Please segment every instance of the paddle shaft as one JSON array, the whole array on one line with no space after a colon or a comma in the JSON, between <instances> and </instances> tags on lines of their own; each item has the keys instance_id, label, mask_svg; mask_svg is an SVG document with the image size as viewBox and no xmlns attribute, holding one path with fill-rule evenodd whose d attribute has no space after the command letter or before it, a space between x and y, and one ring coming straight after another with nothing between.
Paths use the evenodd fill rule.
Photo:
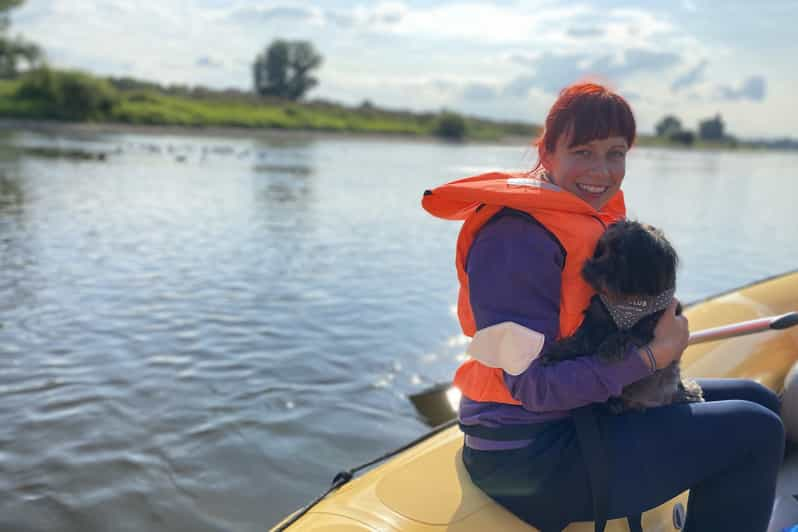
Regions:
<instances>
[{"instance_id":1,"label":"paddle shaft","mask_svg":"<svg viewBox=\"0 0 798 532\"><path fill-rule=\"evenodd\" d=\"M798 324L798 312L792 312L781 315L772 316L716 327L695 332L689 335L688 345L690 345L741 336L761 332L768 330L776 330L785 329Z\"/></svg>"}]
</instances>

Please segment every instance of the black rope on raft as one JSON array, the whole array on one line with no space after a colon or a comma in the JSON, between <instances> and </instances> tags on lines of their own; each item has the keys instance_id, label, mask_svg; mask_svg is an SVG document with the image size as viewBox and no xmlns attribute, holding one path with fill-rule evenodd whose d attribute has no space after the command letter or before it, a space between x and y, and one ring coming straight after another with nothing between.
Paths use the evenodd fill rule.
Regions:
<instances>
[{"instance_id":1,"label":"black rope on raft","mask_svg":"<svg viewBox=\"0 0 798 532\"><path fill-rule=\"evenodd\" d=\"M282 532L292 525L331 493L355 478L355 474L371 466L388 459L457 424L458 419L456 418L438 426L412 441L375 459L348 470L337 473L333 479L331 487L307 505L294 514L290 519L271 531L272 532Z\"/></svg>"}]
</instances>

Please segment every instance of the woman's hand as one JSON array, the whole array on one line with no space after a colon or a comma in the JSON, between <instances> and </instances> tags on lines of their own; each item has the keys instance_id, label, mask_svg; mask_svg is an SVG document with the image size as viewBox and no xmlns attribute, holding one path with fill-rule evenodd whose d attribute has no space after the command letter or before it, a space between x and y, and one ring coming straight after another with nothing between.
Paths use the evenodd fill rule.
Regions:
<instances>
[{"instance_id":1,"label":"woman's hand","mask_svg":"<svg viewBox=\"0 0 798 532\"><path fill-rule=\"evenodd\" d=\"M689 338L688 319L682 315L676 315L676 309L679 302L675 297L659 319L654 331L654 338L649 345L655 360L657 369L662 369L680 358L688 343ZM642 350L642 355L647 358L647 354Z\"/></svg>"}]
</instances>

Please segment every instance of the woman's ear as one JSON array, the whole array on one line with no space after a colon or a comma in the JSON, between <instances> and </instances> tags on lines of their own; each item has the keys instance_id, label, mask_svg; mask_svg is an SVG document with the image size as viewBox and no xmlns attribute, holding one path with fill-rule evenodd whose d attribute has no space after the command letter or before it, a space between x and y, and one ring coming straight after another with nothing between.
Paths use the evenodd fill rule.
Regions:
<instances>
[{"instance_id":1,"label":"woman's ear","mask_svg":"<svg viewBox=\"0 0 798 532\"><path fill-rule=\"evenodd\" d=\"M550 171L550 163L551 159L550 155L546 150L542 150L540 154L540 161L541 165L546 171Z\"/></svg>"}]
</instances>

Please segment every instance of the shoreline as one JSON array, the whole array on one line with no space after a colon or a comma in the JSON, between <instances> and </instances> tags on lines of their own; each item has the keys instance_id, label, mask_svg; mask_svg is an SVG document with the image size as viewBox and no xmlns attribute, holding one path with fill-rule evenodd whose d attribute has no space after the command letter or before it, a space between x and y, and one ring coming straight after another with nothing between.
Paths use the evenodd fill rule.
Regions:
<instances>
[{"instance_id":1,"label":"shoreline","mask_svg":"<svg viewBox=\"0 0 798 532\"><path fill-rule=\"evenodd\" d=\"M395 141L456 146L477 145L522 146L529 148L533 146L534 138L524 136L508 135L492 140L472 139L465 139L461 141L453 141L430 135L421 135L402 133L363 132L353 131L327 131L323 130L228 126L209 126L147 125L112 122L70 122L54 120L40 120L5 118L0 118L0 131L23 130L46 134L68 134L78 136L88 136L108 134L168 135L191 137L254 138L263 137L280 138L288 140L337 139L384 142ZM744 144L735 146L709 145L688 146L661 142L656 137L641 134L634 145L640 148L703 152L710 151L731 153L745 151L754 151L762 153L795 153L796 149L786 148L753 146Z\"/></svg>"},{"instance_id":2,"label":"shoreline","mask_svg":"<svg viewBox=\"0 0 798 532\"><path fill-rule=\"evenodd\" d=\"M53 120L36 120L0 118L0 130L25 130L48 134L65 133L80 135L122 134L128 133L146 135L174 135L196 137L250 138L264 136L298 139L316 138L329 139L345 139L413 142L456 145L477 144L491 144L508 145L529 144L533 139L520 136L507 136L492 140L466 139L462 141L452 141L433 136L398 133L360 132L352 131L330 131L307 129L292 129L255 127L223 126L144 125L106 122L69 122Z\"/></svg>"}]
</instances>

